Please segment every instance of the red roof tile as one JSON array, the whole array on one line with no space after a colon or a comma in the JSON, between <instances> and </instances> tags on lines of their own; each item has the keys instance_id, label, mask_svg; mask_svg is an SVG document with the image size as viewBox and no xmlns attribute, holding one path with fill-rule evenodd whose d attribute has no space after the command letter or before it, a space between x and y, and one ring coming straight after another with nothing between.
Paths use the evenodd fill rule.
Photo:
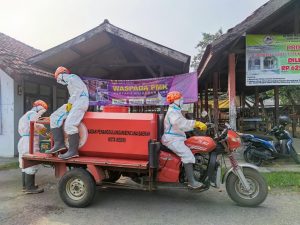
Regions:
<instances>
[{"instance_id":1,"label":"red roof tile","mask_svg":"<svg viewBox=\"0 0 300 225\"><path fill-rule=\"evenodd\" d=\"M16 75L31 75L42 76L52 78L52 74L31 65L26 62L26 59L31 57L41 52L41 51L25 44L10 37L0 32L0 69L4 70L7 74L11 76Z\"/></svg>"}]
</instances>

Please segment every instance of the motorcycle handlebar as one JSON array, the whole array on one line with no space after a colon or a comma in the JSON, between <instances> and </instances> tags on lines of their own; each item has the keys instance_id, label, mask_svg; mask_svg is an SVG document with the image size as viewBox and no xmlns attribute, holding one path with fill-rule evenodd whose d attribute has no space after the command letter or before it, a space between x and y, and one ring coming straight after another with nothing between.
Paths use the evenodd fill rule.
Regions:
<instances>
[{"instance_id":1,"label":"motorcycle handlebar","mask_svg":"<svg viewBox=\"0 0 300 225\"><path fill-rule=\"evenodd\" d=\"M271 135L279 131L282 127L278 127L276 126L274 127L269 131L266 132L266 135Z\"/></svg>"},{"instance_id":2,"label":"motorcycle handlebar","mask_svg":"<svg viewBox=\"0 0 300 225\"><path fill-rule=\"evenodd\" d=\"M227 126L226 127L221 133L219 136L214 138L215 141L220 141L227 138L228 129L229 129Z\"/></svg>"}]
</instances>

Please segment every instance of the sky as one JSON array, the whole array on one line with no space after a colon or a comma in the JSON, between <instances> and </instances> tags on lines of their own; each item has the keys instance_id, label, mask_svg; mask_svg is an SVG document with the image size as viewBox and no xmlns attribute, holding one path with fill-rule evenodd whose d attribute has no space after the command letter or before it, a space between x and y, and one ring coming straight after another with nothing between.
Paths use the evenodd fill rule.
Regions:
<instances>
[{"instance_id":1,"label":"sky","mask_svg":"<svg viewBox=\"0 0 300 225\"><path fill-rule=\"evenodd\" d=\"M137 35L192 56L198 53L195 47L201 38L203 32L214 33L221 27L225 33L230 28L239 23L254 12L259 7L268 1L266 0L0 0L0 32L1 32L37 49L44 50L54 47L83 33L99 25L106 19L112 24Z\"/></svg>"}]
</instances>

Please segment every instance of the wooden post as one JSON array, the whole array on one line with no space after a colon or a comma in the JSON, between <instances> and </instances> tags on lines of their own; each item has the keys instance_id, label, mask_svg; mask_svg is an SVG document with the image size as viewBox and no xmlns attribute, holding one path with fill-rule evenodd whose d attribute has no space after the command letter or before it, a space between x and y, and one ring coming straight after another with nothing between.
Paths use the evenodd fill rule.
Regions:
<instances>
[{"instance_id":1,"label":"wooden post","mask_svg":"<svg viewBox=\"0 0 300 225\"><path fill-rule=\"evenodd\" d=\"M276 86L274 88L274 102L275 100L274 105L275 109L273 110L275 110L274 114L275 116L274 120L276 125L278 125L279 113L279 88L280 87Z\"/></svg>"},{"instance_id":2,"label":"wooden post","mask_svg":"<svg viewBox=\"0 0 300 225\"><path fill-rule=\"evenodd\" d=\"M200 86L200 112L204 111L203 110L203 91Z\"/></svg>"},{"instance_id":3,"label":"wooden post","mask_svg":"<svg viewBox=\"0 0 300 225\"><path fill-rule=\"evenodd\" d=\"M294 18L294 32L295 34L299 34L300 32L300 14L299 16L300 12L300 4L298 1L296 4Z\"/></svg>"},{"instance_id":4,"label":"wooden post","mask_svg":"<svg viewBox=\"0 0 300 225\"><path fill-rule=\"evenodd\" d=\"M205 111L209 112L208 111L208 80L206 80L205 85Z\"/></svg>"},{"instance_id":5,"label":"wooden post","mask_svg":"<svg viewBox=\"0 0 300 225\"><path fill-rule=\"evenodd\" d=\"M256 85L255 90L255 97L254 108L254 112L256 119L259 115L259 89ZM259 126L258 121L256 122L255 123L255 128L257 132L259 128Z\"/></svg>"},{"instance_id":6,"label":"wooden post","mask_svg":"<svg viewBox=\"0 0 300 225\"><path fill-rule=\"evenodd\" d=\"M197 101L197 105L196 118L198 119L200 117L199 114L201 106L200 98L199 91L198 89Z\"/></svg>"},{"instance_id":7,"label":"wooden post","mask_svg":"<svg viewBox=\"0 0 300 225\"><path fill-rule=\"evenodd\" d=\"M245 95L244 91L242 91L241 96L240 106L241 112L239 124L239 129L242 131L244 131L244 125L245 109Z\"/></svg>"},{"instance_id":8,"label":"wooden post","mask_svg":"<svg viewBox=\"0 0 300 225\"><path fill-rule=\"evenodd\" d=\"M300 5L299 0L296 4L294 18L294 32L295 34L299 34L300 32ZM296 120L295 122L293 117L292 122L292 129L293 137L295 137L296 128L297 124L296 126ZM293 113L295 116L295 110L293 105ZM278 108L279 106L279 98L278 100ZM278 123L278 117L276 122ZM274 91L275 93L275 88ZM275 102L276 104L276 101Z\"/></svg>"},{"instance_id":9,"label":"wooden post","mask_svg":"<svg viewBox=\"0 0 300 225\"><path fill-rule=\"evenodd\" d=\"M257 86L255 88L255 100L254 107L255 117L258 117L259 113L259 90Z\"/></svg>"},{"instance_id":10,"label":"wooden post","mask_svg":"<svg viewBox=\"0 0 300 225\"><path fill-rule=\"evenodd\" d=\"M228 57L228 69L229 67L228 76L228 86L229 104L229 122L231 127L235 130L236 130L236 106L235 102L236 92L236 82L235 63L235 55L234 53L230 53Z\"/></svg>"},{"instance_id":11,"label":"wooden post","mask_svg":"<svg viewBox=\"0 0 300 225\"><path fill-rule=\"evenodd\" d=\"M244 91L242 91L241 96L241 103L240 101L241 109L241 117L244 117L245 103L245 95Z\"/></svg>"},{"instance_id":12,"label":"wooden post","mask_svg":"<svg viewBox=\"0 0 300 225\"><path fill-rule=\"evenodd\" d=\"M220 75L216 72L214 72L213 75L213 90L214 104L214 108L213 112L214 122L216 129L218 130L219 111L218 96L218 75Z\"/></svg>"}]
</instances>

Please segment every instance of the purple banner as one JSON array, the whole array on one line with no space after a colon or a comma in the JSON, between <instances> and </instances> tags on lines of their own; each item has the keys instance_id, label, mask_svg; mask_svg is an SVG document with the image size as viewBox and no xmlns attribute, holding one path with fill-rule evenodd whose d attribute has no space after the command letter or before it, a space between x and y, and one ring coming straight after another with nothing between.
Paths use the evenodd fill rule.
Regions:
<instances>
[{"instance_id":1,"label":"purple banner","mask_svg":"<svg viewBox=\"0 0 300 225\"><path fill-rule=\"evenodd\" d=\"M190 103L197 102L198 85L196 72L172 76L148 79L134 80L109 80L93 78L83 78L83 80L88 87L90 99L90 105L122 105L126 106L167 105L166 96L169 91L180 91L184 97L184 103Z\"/></svg>"}]
</instances>

